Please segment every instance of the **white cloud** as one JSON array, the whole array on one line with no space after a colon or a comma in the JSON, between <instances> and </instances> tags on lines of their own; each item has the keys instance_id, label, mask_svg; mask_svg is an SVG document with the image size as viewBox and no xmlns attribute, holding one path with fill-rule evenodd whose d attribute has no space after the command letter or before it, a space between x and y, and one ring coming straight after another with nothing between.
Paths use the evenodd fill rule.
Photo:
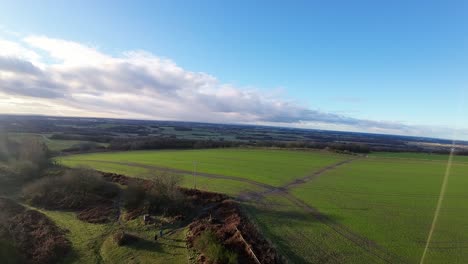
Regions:
<instances>
[{"instance_id":1,"label":"white cloud","mask_svg":"<svg viewBox=\"0 0 468 264\"><path fill-rule=\"evenodd\" d=\"M0 40L0 111L6 113L32 113L36 114L161 119L232 123L246 123L318 128L387 133L426 135L423 129L398 123L357 119L352 117L312 110L293 102L282 99L275 96L276 90L269 94L252 89L245 89L221 83L214 76L204 73L185 70L172 61L160 58L143 51L130 51L117 56L105 54L97 49L75 42L39 36L28 36L17 42Z\"/></svg>"},{"instance_id":2,"label":"white cloud","mask_svg":"<svg viewBox=\"0 0 468 264\"><path fill-rule=\"evenodd\" d=\"M22 40L31 47L40 49L46 52L53 58L59 60L61 64L70 66L71 65L97 65L105 63L111 58L97 51L96 49L82 45L78 43L59 39L55 39L42 36L28 36Z\"/></svg>"},{"instance_id":3,"label":"white cloud","mask_svg":"<svg viewBox=\"0 0 468 264\"><path fill-rule=\"evenodd\" d=\"M32 50L24 47L20 44L12 41L4 40L0 39L0 56L5 57L11 57L25 60L33 62L38 63L40 56L39 54Z\"/></svg>"}]
</instances>

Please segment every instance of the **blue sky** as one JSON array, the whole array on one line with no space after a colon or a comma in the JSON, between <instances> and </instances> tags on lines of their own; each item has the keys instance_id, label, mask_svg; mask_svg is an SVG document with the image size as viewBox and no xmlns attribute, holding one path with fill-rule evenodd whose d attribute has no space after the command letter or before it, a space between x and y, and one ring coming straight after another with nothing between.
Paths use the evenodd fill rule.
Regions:
<instances>
[{"instance_id":1,"label":"blue sky","mask_svg":"<svg viewBox=\"0 0 468 264\"><path fill-rule=\"evenodd\" d=\"M397 128L389 130L374 124L368 129L363 125L349 128L349 122L342 126L323 122L319 125L309 118L304 121L295 113L290 123L283 112L274 118L230 119L234 114L207 121L246 122L389 133L409 134L449 138L456 123L461 130L458 137L466 139L468 109L466 105L468 56L468 4L464 1L146 1L0 1L0 38L16 43L27 36L38 36L75 42L93 48L106 55L117 57L128 51L144 51L156 57L169 59L186 72L202 72L214 77L218 83L231 86L239 90L256 90L256 96L264 95L286 102L294 107L351 119L397 124ZM145 113L146 118L195 119L203 121L203 117L182 115L149 116ZM400 124L416 128L401 130ZM43 62L49 61L49 57L44 55ZM240 116L251 113L239 111Z\"/></svg>"}]
</instances>

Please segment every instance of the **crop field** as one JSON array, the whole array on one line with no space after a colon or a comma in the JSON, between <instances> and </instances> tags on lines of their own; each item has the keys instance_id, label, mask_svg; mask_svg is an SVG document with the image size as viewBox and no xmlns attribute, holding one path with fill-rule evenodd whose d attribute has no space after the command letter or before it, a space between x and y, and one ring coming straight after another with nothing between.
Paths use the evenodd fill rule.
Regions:
<instances>
[{"instance_id":1,"label":"crop field","mask_svg":"<svg viewBox=\"0 0 468 264\"><path fill-rule=\"evenodd\" d=\"M60 162L69 166L87 165L100 170L121 173L136 177L151 177L151 171L164 169L184 176L183 186L190 187L194 184L191 172L197 162L197 188L226 193L243 202L244 207L262 231L292 263L316 262L321 263L418 263L421 256L432 221L447 163L448 156L438 155L402 153L378 153L363 157L322 152L248 149L214 149L216 150L142 151L87 154L61 157ZM446 194L425 263L463 263L468 257L468 227L465 222L468 217L468 158L455 156L448 182Z\"/></svg>"},{"instance_id":2,"label":"crop field","mask_svg":"<svg viewBox=\"0 0 468 264\"><path fill-rule=\"evenodd\" d=\"M406 159L427 160L441 161L445 162L449 159L447 155L439 154L414 153L401 153L381 152L379 153L373 153L369 156L372 157L379 158L395 158ZM454 156L453 159L454 162L463 162L468 163L468 156Z\"/></svg>"},{"instance_id":3,"label":"crop field","mask_svg":"<svg viewBox=\"0 0 468 264\"><path fill-rule=\"evenodd\" d=\"M104 153L88 154L69 156L62 158L61 161L66 165L86 165L90 162L113 162L117 165L132 165L132 163L151 166L155 169L168 168L182 170L189 172L193 172L196 161L196 170L200 173L206 173L243 178L274 186L280 186L297 178L302 177L321 168L343 160L349 157L323 152L301 151L267 150L231 149L211 149L209 150L189 150L179 151L175 150L153 151L139 151Z\"/></svg>"}]
</instances>

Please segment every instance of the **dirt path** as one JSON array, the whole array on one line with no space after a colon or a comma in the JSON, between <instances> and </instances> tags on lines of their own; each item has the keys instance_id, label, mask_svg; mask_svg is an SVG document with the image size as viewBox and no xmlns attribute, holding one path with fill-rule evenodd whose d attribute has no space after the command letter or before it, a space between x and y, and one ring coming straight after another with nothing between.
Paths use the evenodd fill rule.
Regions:
<instances>
[{"instance_id":1,"label":"dirt path","mask_svg":"<svg viewBox=\"0 0 468 264\"><path fill-rule=\"evenodd\" d=\"M252 201L260 202L267 195L278 195L285 198L300 208L331 229L336 234L351 242L362 250L386 263L408 263L405 260L389 251L375 242L354 232L345 226L335 221L326 215L322 213L315 207L311 206L289 193L289 189L297 187L310 181L329 171L358 159L359 158L351 158L325 167L308 175L278 187L248 179L239 177L197 172L197 176L217 179L221 179L247 183L264 189L257 192L242 193L238 195L237 199L241 201ZM104 163L122 165L150 169L179 174L192 174L191 171L163 167L131 162L122 162L98 160L79 160L82 161L99 162Z\"/></svg>"},{"instance_id":2,"label":"dirt path","mask_svg":"<svg viewBox=\"0 0 468 264\"><path fill-rule=\"evenodd\" d=\"M299 178L293 181L278 187L276 187L270 188L264 191L260 192L250 193L254 197L261 197L270 194L279 194L287 192L290 189L297 187L306 183L312 180L329 171L358 159L359 158L353 158L338 162L320 169L302 178Z\"/></svg>"}]
</instances>

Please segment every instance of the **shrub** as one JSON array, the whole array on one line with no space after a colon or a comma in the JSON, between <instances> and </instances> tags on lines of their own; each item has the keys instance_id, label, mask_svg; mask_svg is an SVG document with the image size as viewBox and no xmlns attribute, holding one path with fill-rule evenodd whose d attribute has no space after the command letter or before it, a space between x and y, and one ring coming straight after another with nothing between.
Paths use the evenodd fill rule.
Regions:
<instances>
[{"instance_id":1,"label":"shrub","mask_svg":"<svg viewBox=\"0 0 468 264\"><path fill-rule=\"evenodd\" d=\"M194 243L194 247L203 253L211 262L218 263L236 264L238 258L236 253L226 249L219 241L213 231L205 230L199 237L195 239Z\"/></svg>"},{"instance_id":2,"label":"shrub","mask_svg":"<svg viewBox=\"0 0 468 264\"><path fill-rule=\"evenodd\" d=\"M44 143L35 137L22 137L21 140L11 140L7 134L0 134L0 194L5 195L15 195L21 188L27 182L41 177L44 171L52 165L50 158L50 154Z\"/></svg>"},{"instance_id":3,"label":"shrub","mask_svg":"<svg viewBox=\"0 0 468 264\"><path fill-rule=\"evenodd\" d=\"M144 202L146 197L146 192L145 188L142 183L134 181L131 181L128 185L126 190L124 191L123 195L124 207L127 209L135 209L143 205Z\"/></svg>"},{"instance_id":4,"label":"shrub","mask_svg":"<svg viewBox=\"0 0 468 264\"><path fill-rule=\"evenodd\" d=\"M151 186L148 190L147 198L149 203L149 210L152 212L157 212L167 214L176 214L182 212L185 208L186 204L186 200L184 195L180 191L178 187L181 181L181 177L177 175L171 174L160 174L153 177L153 182Z\"/></svg>"},{"instance_id":5,"label":"shrub","mask_svg":"<svg viewBox=\"0 0 468 264\"><path fill-rule=\"evenodd\" d=\"M119 188L113 184L103 180L101 175L95 171L87 169L80 168L76 169L68 169L63 175L55 177L45 177L23 187L23 197L31 204L53 209L80 209L108 201L119 193Z\"/></svg>"},{"instance_id":6,"label":"shrub","mask_svg":"<svg viewBox=\"0 0 468 264\"><path fill-rule=\"evenodd\" d=\"M181 179L179 176L170 174L160 174L152 176L152 182L146 182L134 181L129 184L123 195L125 209L134 209L144 207L153 213L172 214L182 213L186 206L186 201L185 197L178 188Z\"/></svg>"}]
</instances>

